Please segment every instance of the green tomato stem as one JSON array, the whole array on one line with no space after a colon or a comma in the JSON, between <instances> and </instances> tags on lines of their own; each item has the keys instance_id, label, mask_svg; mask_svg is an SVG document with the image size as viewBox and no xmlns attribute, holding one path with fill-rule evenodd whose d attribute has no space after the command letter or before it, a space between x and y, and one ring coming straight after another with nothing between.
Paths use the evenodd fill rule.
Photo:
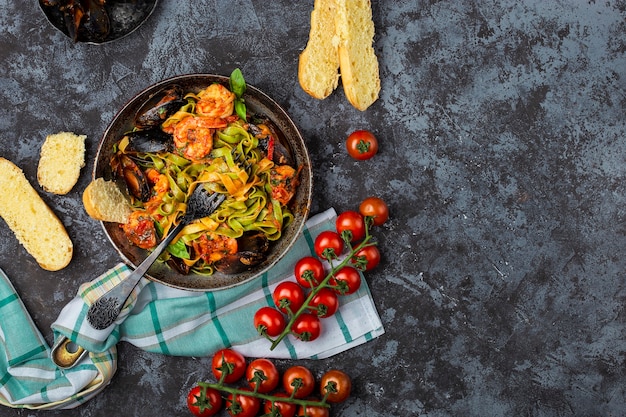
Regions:
<instances>
[{"instance_id":1,"label":"green tomato stem","mask_svg":"<svg viewBox=\"0 0 626 417\"><path fill-rule=\"evenodd\" d=\"M323 280L318 285L313 287L309 295L301 307L295 312L289 316L289 320L283 332L274 338L268 337L272 342L269 350L274 350L286 336L293 333L292 330L293 325L298 317L303 313L308 310L312 300L322 288L328 288L333 289L337 287L329 284L330 279L334 277L337 271L349 264L356 253L363 248L367 246L376 245L376 242L370 242L372 236L371 236L369 231L371 223L366 221L365 236L363 240L355 247L353 247L350 241L344 237L344 240L349 251L349 253L341 262L336 265L334 264L333 259L328 259L331 266L331 270Z\"/></svg>"},{"instance_id":2,"label":"green tomato stem","mask_svg":"<svg viewBox=\"0 0 626 417\"><path fill-rule=\"evenodd\" d=\"M326 403L326 397L320 401L294 398L293 395L290 397L283 397L260 393L256 391L250 391L226 385L221 382L214 383L204 382L198 382L198 385L204 389L211 388L230 394L233 394L233 397L240 395L252 397L272 402L279 402L290 403L303 406L318 406L330 408L330 404Z\"/></svg>"}]
</instances>

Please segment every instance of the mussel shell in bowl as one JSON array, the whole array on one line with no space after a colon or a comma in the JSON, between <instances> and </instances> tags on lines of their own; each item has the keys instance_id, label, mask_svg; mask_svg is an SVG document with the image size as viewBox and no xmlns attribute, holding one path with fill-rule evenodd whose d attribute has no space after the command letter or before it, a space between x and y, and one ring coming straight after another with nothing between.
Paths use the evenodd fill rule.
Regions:
<instances>
[{"instance_id":1,"label":"mussel shell in bowl","mask_svg":"<svg viewBox=\"0 0 626 417\"><path fill-rule=\"evenodd\" d=\"M153 12L157 4L157 0L108 0L104 2L97 0L86 1L82 7L93 7L91 23L87 23L90 16L90 11L86 9L75 35L71 33L75 24L72 19L76 17L77 8L73 5L81 2L70 0L39 0L39 5L50 24L67 36L78 42L92 44L101 44L110 42L124 37L135 31Z\"/></svg>"},{"instance_id":2,"label":"mussel shell in bowl","mask_svg":"<svg viewBox=\"0 0 626 417\"><path fill-rule=\"evenodd\" d=\"M264 261L245 272L234 274L226 274L218 271L209 276L196 274L182 274L164 263L158 262L153 265L148 272L147 277L152 280L170 286L183 289L205 291L229 288L254 279L266 272L280 260L291 248L303 230L310 209L312 192L312 167L303 137L297 127L282 107L267 95L253 86L248 84L244 95L245 103L249 113L266 116L276 126L297 166L302 168L299 177L299 186L289 205L295 219L284 229L280 239L271 243L268 254ZM104 133L97 151L93 173L93 179L103 177L108 180L113 178L109 161L113 153L113 146L124 134L132 129L138 110L155 95L175 85L179 86L186 92L198 92L217 81L228 87L229 77L207 74L193 74L172 77L149 87L132 98L117 114ZM117 223L102 222L102 226L108 238L121 256L124 262L134 268L147 256L148 252L130 244L127 238Z\"/></svg>"}]
</instances>

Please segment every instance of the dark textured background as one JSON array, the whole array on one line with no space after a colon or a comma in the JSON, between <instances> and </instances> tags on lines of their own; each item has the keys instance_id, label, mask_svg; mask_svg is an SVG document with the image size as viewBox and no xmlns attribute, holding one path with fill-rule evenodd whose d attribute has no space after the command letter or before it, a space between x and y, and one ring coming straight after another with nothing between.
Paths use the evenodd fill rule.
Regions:
<instances>
[{"instance_id":1,"label":"dark textured background","mask_svg":"<svg viewBox=\"0 0 626 417\"><path fill-rule=\"evenodd\" d=\"M106 45L73 44L48 24L36 2L0 0L0 155L18 164L35 185L39 147L47 134L68 130L88 135L87 164L74 191L65 196L42 195L63 221L75 244L75 257L67 269L54 273L41 270L0 220L0 266L9 275L35 320L49 339L49 326L79 285L119 261L98 225L84 213L79 197L88 182L98 140L117 110L138 91L163 78L184 73L203 72L227 75L236 67L242 68L248 82L267 92L287 110L304 133L314 164L315 187L312 211L353 209L368 195L382 196L391 207L391 220L377 232L384 261L367 278L386 329L385 336L327 360L305 363L318 374L332 366L349 370L355 384L352 398L333 409L333 416L621 416L626 414L625 297L625 217L626 1L588 1L504 0L450 1L385 1L372 4L382 84L380 99L364 113L351 108L340 89L323 102L311 99L297 83L297 58L307 41L312 0L161 1L148 22L128 37ZM148 354L121 343L119 369L109 388L76 411L40 412L0 408L0 415L37 416L186 416L184 396L194 382L209 375L208 358L176 358ZM380 153L371 161L357 162L348 157L342 145L347 133L359 128L371 129L381 141Z\"/></svg>"}]
</instances>

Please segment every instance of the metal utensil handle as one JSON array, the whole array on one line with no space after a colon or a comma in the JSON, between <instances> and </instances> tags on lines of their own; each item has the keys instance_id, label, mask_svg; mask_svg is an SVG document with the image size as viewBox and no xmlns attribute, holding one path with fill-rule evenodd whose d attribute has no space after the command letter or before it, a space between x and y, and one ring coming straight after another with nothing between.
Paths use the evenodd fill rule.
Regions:
<instances>
[{"instance_id":1,"label":"metal utensil handle","mask_svg":"<svg viewBox=\"0 0 626 417\"><path fill-rule=\"evenodd\" d=\"M169 244L179 233L185 226L189 222L181 221L160 243L145 260L141 262L133 272L119 284L100 297L89 309L87 315L87 321L96 329L101 330L105 329L114 323L131 293L140 280Z\"/></svg>"}]
</instances>

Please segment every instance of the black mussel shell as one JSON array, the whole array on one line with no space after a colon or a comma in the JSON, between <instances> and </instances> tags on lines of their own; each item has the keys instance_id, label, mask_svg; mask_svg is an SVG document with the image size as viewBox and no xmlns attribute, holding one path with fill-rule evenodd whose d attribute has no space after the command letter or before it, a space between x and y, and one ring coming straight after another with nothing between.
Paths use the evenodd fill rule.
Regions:
<instances>
[{"instance_id":1,"label":"black mussel shell","mask_svg":"<svg viewBox=\"0 0 626 417\"><path fill-rule=\"evenodd\" d=\"M100 42L104 41L110 33L111 27L109 16L104 7L104 1L98 1L92 0L87 2L88 6L86 17L80 29L85 33L85 38L88 39Z\"/></svg>"},{"instance_id":2,"label":"black mussel shell","mask_svg":"<svg viewBox=\"0 0 626 417\"><path fill-rule=\"evenodd\" d=\"M183 275L188 275L190 272L191 268L181 259L177 257L171 256L167 261L167 265L170 265L169 266Z\"/></svg>"},{"instance_id":3,"label":"black mussel shell","mask_svg":"<svg viewBox=\"0 0 626 417\"><path fill-rule=\"evenodd\" d=\"M269 118L255 116L251 117L250 129L252 133L256 135L261 133L261 129L256 126L258 124L264 124L269 130L274 142L274 146L272 159L276 164L283 165L289 165L295 167L295 160L287 144L287 141L282 132ZM264 138L259 141L259 148L265 152L268 152L269 138Z\"/></svg>"},{"instance_id":4,"label":"black mussel shell","mask_svg":"<svg viewBox=\"0 0 626 417\"><path fill-rule=\"evenodd\" d=\"M174 150L174 145L172 136L157 127L152 127L147 129L130 132L126 135L129 139L129 144L127 149L130 151L149 153L170 152Z\"/></svg>"},{"instance_id":5,"label":"black mussel shell","mask_svg":"<svg viewBox=\"0 0 626 417\"><path fill-rule=\"evenodd\" d=\"M112 171L117 180L123 180L118 182L118 184L121 182L125 185L127 192L134 197L144 202L148 200L151 196L151 190L150 185L146 176L142 170L132 158L124 154L115 154L111 160L111 165Z\"/></svg>"},{"instance_id":6,"label":"black mussel shell","mask_svg":"<svg viewBox=\"0 0 626 417\"><path fill-rule=\"evenodd\" d=\"M161 124L169 117L176 112L187 103L183 96L183 89L175 85L155 94L147 100L145 104L138 110L134 120L136 127L143 128L155 127Z\"/></svg>"},{"instance_id":7,"label":"black mussel shell","mask_svg":"<svg viewBox=\"0 0 626 417\"><path fill-rule=\"evenodd\" d=\"M237 253L225 257L216 262L214 266L219 271L226 274L237 274L251 269L262 262L266 259L269 251L269 242L267 238L264 234L255 232L250 232L237 239L238 245L238 249Z\"/></svg>"}]
</instances>

